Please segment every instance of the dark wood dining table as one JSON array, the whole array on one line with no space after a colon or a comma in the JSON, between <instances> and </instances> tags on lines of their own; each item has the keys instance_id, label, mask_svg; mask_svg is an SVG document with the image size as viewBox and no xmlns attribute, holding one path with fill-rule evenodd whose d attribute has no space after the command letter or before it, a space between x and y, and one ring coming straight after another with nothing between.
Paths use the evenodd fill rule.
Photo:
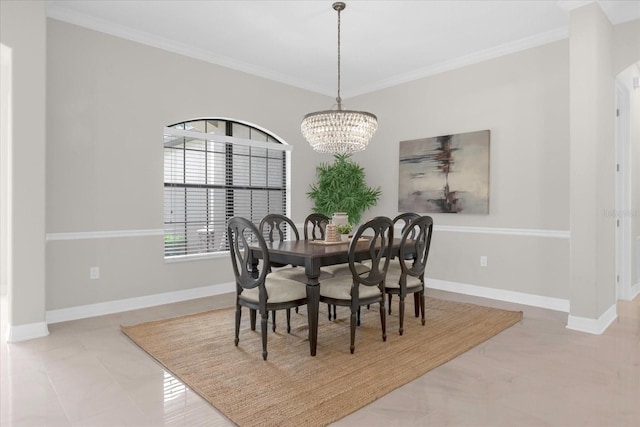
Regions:
<instances>
[{"instance_id":1,"label":"dark wood dining table","mask_svg":"<svg viewBox=\"0 0 640 427\"><path fill-rule=\"evenodd\" d=\"M307 280L307 303L309 334L310 352L311 356L316 356L320 292L320 267L325 266L339 264L348 262L348 254L349 242L343 242L339 244L324 244L318 241L308 240L281 241L267 242L270 262L304 267ZM359 243L356 249L356 259L360 261L369 259L369 245L365 242ZM250 246L252 263L256 267L262 255L259 247ZM400 243L400 239L394 239L392 254L396 255ZM360 252L357 248L363 247Z\"/></svg>"}]
</instances>

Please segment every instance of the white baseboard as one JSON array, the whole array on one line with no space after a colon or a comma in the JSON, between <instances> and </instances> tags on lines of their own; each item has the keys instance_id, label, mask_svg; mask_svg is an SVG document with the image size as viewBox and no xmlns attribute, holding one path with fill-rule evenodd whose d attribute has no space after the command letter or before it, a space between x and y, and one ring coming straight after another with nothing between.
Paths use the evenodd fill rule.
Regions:
<instances>
[{"instance_id":1,"label":"white baseboard","mask_svg":"<svg viewBox=\"0 0 640 427\"><path fill-rule=\"evenodd\" d=\"M46 322L38 322L34 323L14 326L8 324L7 337L6 342L14 343L44 337L50 334Z\"/></svg>"},{"instance_id":2,"label":"white baseboard","mask_svg":"<svg viewBox=\"0 0 640 427\"><path fill-rule=\"evenodd\" d=\"M639 294L640 296L640 282L638 283L637 283L631 287L630 296L630 301L634 300Z\"/></svg>"},{"instance_id":3,"label":"white baseboard","mask_svg":"<svg viewBox=\"0 0 640 427\"><path fill-rule=\"evenodd\" d=\"M55 323L92 317L116 313L155 306L222 294L231 292L235 292L235 283L231 282L227 283L207 286L178 291L119 300L47 311L46 316L47 324Z\"/></svg>"},{"instance_id":4,"label":"white baseboard","mask_svg":"<svg viewBox=\"0 0 640 427\"><path fill-rule=\"evenodd\" d=\"M568 299L562 299L499 289L485 287L481 286L465 284L434 279L426 278L425 280L427 288L442 290L468 295L509 302L548 309L556 311L569 312L570 302Z\"/></svg>"},{"instance_id":5,"label":"white baseboard","mask_svg":"<svg viewBox=\"0 0 640 427\"><path fill-rule=\"evenodd\" d=\"M569 315L568 318L567 328L574 330L588 333L598 335L602 334L617 317L616 304L614 304L604 313L597 319L586 318L582 317Z\"/></svg>"},{"instance_id":6,"label":"white baseboard","mask_svg":"<svg viewBox=\"0 0 640 427\"><path fill-rule=\"evenodd\" d=\"M27 325L9 326L7 342L17 342L47 336L48 332L47 324L80 319L122 312L227 293L235 292L235 284L231 282L222 284L213 285L166 293L73 307L46 311L46 321ZM427 278L426 283L428 288L526 305L563 312L569 312L570 300L472 285ZM615 304L598 319L583 318L575 316L569 316L567 328L600 335L617 317ZM632 287L632 299L640 294L640 282Z\"/></svg>"}]
</instances>

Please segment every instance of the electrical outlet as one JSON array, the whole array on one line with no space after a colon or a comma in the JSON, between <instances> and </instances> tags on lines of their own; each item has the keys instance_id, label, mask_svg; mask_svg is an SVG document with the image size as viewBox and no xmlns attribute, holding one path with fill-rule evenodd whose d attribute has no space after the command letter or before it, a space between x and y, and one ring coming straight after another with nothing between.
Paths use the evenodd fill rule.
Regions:
<instances>
[{"instance_id":1,"label":"electrical outlet","mask_svg":"<svg viewBox=\"0 0 640 427\"><path fill-rule=\"evenodd\" d=\"M487 267L488 265L488 261L487 256L480 256L480 266L483 267Z\"/></svg>"},{"instance_id":2,"label":"electrical outlet","mask_svg":"<svg viewBox=\"0 0 640 427\"><path fill-rule=\"evenodd\" d=\"M99 267L95 266L97 267L91 267L90 270L90 279L95 280L95 279L99 279L100 274L99 269Z\"/></svg>"}]
</instances>

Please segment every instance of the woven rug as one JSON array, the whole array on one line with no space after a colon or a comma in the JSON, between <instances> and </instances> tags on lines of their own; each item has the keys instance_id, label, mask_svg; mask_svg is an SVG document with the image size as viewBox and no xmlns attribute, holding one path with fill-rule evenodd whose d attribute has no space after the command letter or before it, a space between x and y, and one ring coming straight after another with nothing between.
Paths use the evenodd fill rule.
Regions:
<instances>
[{"instance_id":1,"label":"woven rug","mask_svg":"<svg viewBox=\"0 0 640 427\"><path fill-rule=\"evenodd\" d=\"M425 327L413 315L412 298L408 297L404 335L398 335L397 297L392 307L394 311L387 319L387 342L382 342L378 306L362 310L362 322L356 333L355 354L349 352L349 316L347 308L338 307L338 320L327 320L326 306L322 304L319 322L317 356L310 357L306 311L302 307L298 315L292 310L292 332L287 335L285 311L278 311L277 330L274 334L269 323L267 362L262 360L258 317L256 332L249 329L249 310L243 309L239 347L234 347L234 309L217 310L131 326L121 326L125 334L173 374L239 426L324 426L341 418L463 353L517 323L522 317L522 313L442 300L427 298L427 319Z\"/></svg>"}]
</instances>

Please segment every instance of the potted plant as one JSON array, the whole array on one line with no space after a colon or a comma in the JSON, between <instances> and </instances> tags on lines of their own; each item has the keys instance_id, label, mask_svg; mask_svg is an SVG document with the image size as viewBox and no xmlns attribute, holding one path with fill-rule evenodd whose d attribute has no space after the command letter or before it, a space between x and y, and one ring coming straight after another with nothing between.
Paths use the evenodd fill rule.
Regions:
<instances>
[{"instance_id":1,"label":"potted plant","mask_svg":"<svg viewBox=\"0 0 640 427\"><path fill-rule=\"evenodd\" d=\"M336 227L336 231L341 235L341 239L344 241L348 240L349 234L352 230L352 225L350 224L338 224Z\"/></svg>"},{"instance_id":2,"label":"potted plant","mask_svg":"<svg viewBox=\"0 0 640 427\"><path fill-rule=\"evenodd\" d=\"M336 212L346 212L351 225L359 223L365 210L375 206L381 194L380 188L374 188L367 186L365 179L365 172L363 168L351 160L349 154L335 154L333 163L321 163L316 169L318 181L307 194L314 202L314 212L321 213L330 217Z\"/></svg>"}]
</instances>

